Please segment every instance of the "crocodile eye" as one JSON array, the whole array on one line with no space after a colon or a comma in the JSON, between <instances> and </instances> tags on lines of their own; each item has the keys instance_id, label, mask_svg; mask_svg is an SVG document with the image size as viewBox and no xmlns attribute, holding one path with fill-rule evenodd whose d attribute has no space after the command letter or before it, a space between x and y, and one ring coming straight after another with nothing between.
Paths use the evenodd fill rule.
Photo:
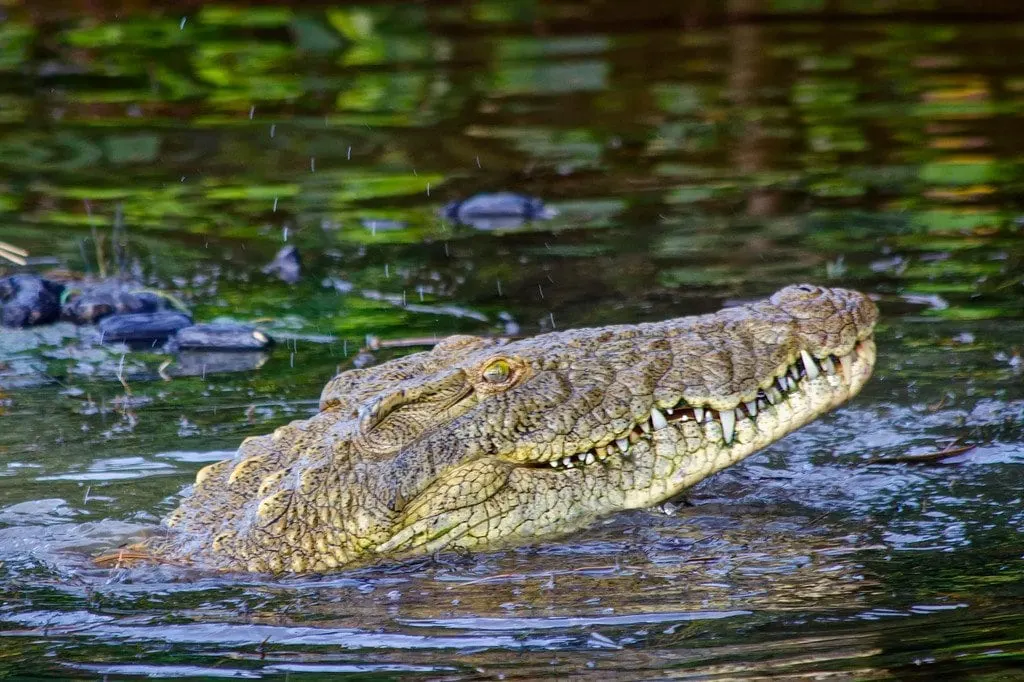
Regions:
<instances>
[{"instance_id":1,"label":"crocodile eye","mask_svg":"<svg viewBox=\"0 0 1024 682\"><path fill-rule=\"evenodd\" d=\"M498 384L505 383L509 378L511 374L511 368L507 360L501 359L493 361L484 368L482 374L483 378L488 382L494 384Z\"/></svg>"}]
</instances>

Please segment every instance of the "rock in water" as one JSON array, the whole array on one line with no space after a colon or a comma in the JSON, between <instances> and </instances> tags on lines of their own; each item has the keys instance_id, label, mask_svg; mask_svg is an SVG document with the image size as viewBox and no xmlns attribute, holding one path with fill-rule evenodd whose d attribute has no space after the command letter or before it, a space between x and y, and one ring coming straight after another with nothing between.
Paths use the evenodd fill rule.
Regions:
<instances>
[{"instance_id":1,"label":"rock in water","mask_svg":"<svg viewBox=\"0 0 1024 682\"><path fill-rule=\"evenodd\" d=\"M47 280L34 274L11 275L0 280L0 301L2 308L0 315L0 324L9 327L24 327L51 323L57 320L60 314L60 299L64 288L61 284Z\"/></svg>"},{"instance_id":2,"label":"rock in water","mask_svg":"<svg viewBox=\"0 0 1024 682\"><path fill-rule=\"evenodd\" d=\"M102 341L106 343L115 342L143 343L148 342L154 344L161 343L180 330L192 325L192 318L182 313L172 312L158 312L156 313L143 313L111 315L102 319L99 324Z\"/></svg>"},{"instance_id":3,"label":"rock in water","mask_svg":"<svg viewBox=\"0 0 1024 682\"><path fill-rule=\"evenodd\" d=\"M556 214L554 210L547 207L541 199L510 192L477 194L465 200L452 202L446 205L442 211L442 215L451 220L482 230L489 230L515 227L529 221L548 219Z\"/></svg>"},{"instance_id":4,"label":"rock in water","mask_svg":"<svg viewBox=\"0 0 1024 682\"><path fill-rule=\"evenodd\" d=\"M262 350L272 345L273 341L267 334L251 326L226 324L197 324L180 330L173 339L173 345L179 350L236 351L249 351Z\"/></svg>"},{"instance_id":5,"label":"rock in water","mask_svg":"<svg viewBox=\"0 0 1024 682\"><path fill-rule=\"evenodd\" d=\"M299 250L294 246L286 246L279 251L271 262L262 268L263 274L273 275L285 282L291 284L298 282L301 277L301 261Z\"/></svg>"},{"instance_id":6,"label":"rock in water","mask_svg":"<svg viewBox=\"0 0 1024 682\"><path fill-rule=\"evenodd\" d=\"M117 282L104 282L81 290L73 289L65 299L61 311L62 318L77 324L93 324L110 315L117 314L152 313L169 309L168 300L156 293L145 291Z\"/></svg>"}]
</instances>

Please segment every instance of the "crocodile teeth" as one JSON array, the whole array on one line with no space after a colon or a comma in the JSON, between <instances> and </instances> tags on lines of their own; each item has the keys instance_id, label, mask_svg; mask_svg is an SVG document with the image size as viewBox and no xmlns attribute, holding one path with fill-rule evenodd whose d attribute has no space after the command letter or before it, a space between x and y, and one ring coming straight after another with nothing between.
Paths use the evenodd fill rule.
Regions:
<instances>
[{"instance_id":1,"label":"crocodile teeth","mask_svg":"<svg viewBox=\"0 0 1024 682\"><path fill-rule=\"evenodd\" d=\"M841 367L844 379L848 384L853 382L853 358L848 354L839 357Z\"/></svg>"},{"instance_id":2,"label":"crocodile teeth","mask_svg":"<svg viewBox=\"0 0 1024 682\"><path fill-rule=\"evenodd\" d=\"M705 409L701 407L694 407L693 409L696 422L704 422Z\"/></svg>"},{"instance_id":3,"label":"crocodile teeth","mask_svg":"<svg viewBox=\"0 0 1024 682\"><path fill-rule=\"evenodd\" d=\"M616 446L618 446L622 453L627 453L629 448L630 444L629 440L625 438L620 438L615 440Z\"/></svg>"},{"instance_id":4,"label":"crocodile teeth","mask_svg":"<svg viewBox=\"0 0 1024 682\"><path fill-rule=\"evenodd\" d=\"M651 413L651 417L650 421L656 431L667 427L668 423L666 417L656 408L652 408Z\"/></svg>"},{"instance_id":5,"label":"crocodile teeth","mask_svg":"<svg viewBox=\"0 0 1024 682\"><path fill-rule=\"evenodd\" d=\"M588 452L585 456L584 460L586 464L593 464L595 460L595 456L593 452Z\"/></svg>"},{"instance_id":6,"label":"crocodile teeth","mask_svg":"<svg viewBox=\"0 0 1024 682\"><path fill-rule=\"evenodd\" d=\"M560 461L558 460L551 460L550 459L549 464L552 468L556 468L560 466Z\"/></svg>"},{"instance_id":7,"label":"crocodile teeth","mask_svg":"<svg viewBox=\"0 0 1024 682\"><path fill-rule=\"evenodd\" d=\"M827 356L827 357L821 360L820 363L823 370L828 374L834 374L836 370L834 363L831 356Z\"/></svg>"},{"instance_id":8,"label":"crocodile teeth","mask_svg":"<svg viewBox=\"0 0 1024 682\"><path fill-rule=\"evenodd\" d=\"M665 411L668 414L666 415L672 416L674 413L674 409L672 408L666 408Z\"/></svg>"},{"instance_id":9,"label":"crocodile teeth","mask_svg":"<svg viewBox=\"0 0 1024 682\"><path fill-rule=\"evenodd\" d=\"M735 410L727 410L720 413L720 418L724 439L727 444L731 443L733 439L735 430L736 418Z\"/></svg>"},{"instance_id":10,"label":"crocodile teeth","mask_svg":"<svg viewBox=\"0 0 1024 682\"><path fill-rule=\"evenodd\" d=\"M750 401L745 403L746 408L748 413L751 417L755 417L758 412L756 398L754 401Z\"/></svg>"},{"instance_id":11,"label":"crocodile teeth","mask_svg":"<svg viewBox=\"0 0 1024 682\"><path fill-rule=\"evenodd\" d=\"M795 385L795 382L799 381L799 371L795 365L789 367L788 374L789 377L793 383L790 385Z\"/></svg>"},{"instance_id":12,"label":"crocodile teeth","mask_svg":"<svg viewBox=\"0 0 1024 682\"><path fill-rule=\"evenodd\" d=\"M766 397L769 403L773 404L773 405L782 400L782 396L778 389L772 386L765 391Z\"/></svg>"},{"instance_id":13,"label":"crocodile teeth","mask_svg":"<svg viewBox=\"0 0 1024 682\"><path fill-rule=\"evenodd\" d=\"M814 358L805 350L800 351L806 374L812 379L818 377L820 373L818 365Z\"/></svg>"},{"instance_id":14,"label":"crocodile teeth","mask_svg":"<svg viewBox=\"0 0 1024 682\"><path fill-rule=\"evenodd\" d=\"M780 391L784 392L788 390L787 379L789 378L784 375L776 379L776 382L778 386Z\"/></svg>"},{"instance_id":15,"label":"crocodile teeth","mask_svg":"<svg viewBox=\"0 0 1024 682\"><path fill-rule=\"evenodd\" d=\"M646 434L650 434L652 429L650 422L644 421L639 424L642 431Z\"/></svg>"},{"instance_id":16,"label":"crocodile teeth","mask_svg":"<svg viewBox=\"0 0 1024 682\"><path fill-rule=\"evenodd\" d=\"M573 463L571 455L570 457L564 457L562 460L562 464L568 468L573 468L574 464Z\"/></svg>"},{"instance_id":17,"label":"crocodile teeth","mask_svg":"<svg viewBox=\"0 0 1024 682\"><path fill-rule=\"evenodd\" d=\"M795 390L797 386L795 379L790 376L786 377L787 387L789 391Z\"/></svg>"}]
</instances>

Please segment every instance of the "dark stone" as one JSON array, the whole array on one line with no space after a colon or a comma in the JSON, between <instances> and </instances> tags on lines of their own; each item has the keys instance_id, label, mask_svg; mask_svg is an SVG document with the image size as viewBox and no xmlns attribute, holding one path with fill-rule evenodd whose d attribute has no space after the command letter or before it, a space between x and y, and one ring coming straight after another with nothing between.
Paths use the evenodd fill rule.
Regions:
<instances>
[{"instance_id":1,"label":"dark stone","mask_svg":"<svg viewBox=\"0 0 1024 682\"><path fill-rule=\"evenodd\" d=\"M9 327L23 327L53 323L60 316L60 300L64 286L33 274L11 275L0 280L0 302L2 306L0 313L0 324Z\"/></svg>"},{"instance_id":2,"label":"dark stone","mask_svg":"<svg viewBox=\"0 0 1024 682\"><path fill-rule=\"evenodd\" d=\"M172 342L175 348L183 350L232 351L252 351L265 349L274 344L273 339L263 332L254 327L243 325L217 324L197 324L180 330L175 336Z\"/></svg>"},{"instance_id":3,"label":"dark stone","mask_svg":"<svg viewBox=\"0 0 1024 682\"><path fill-rule=\"evenodd\" d=\"M117 282L105 282L73 293L67 296L61 311L62 318L77 324L93 324L110 315L119 314L152 313L168 310L170 305L167 299L153 292L133 290L129 287Z\"/></svg>"},{"instance_id":4,"label":"dark stone","mask_svg":"<svg viewBox=\"0 0 1024 682\"><path fill-rule=\"evenodd\" d=\"M483 230L488 230L518 226L533 220L548 219L554 215L554 211L546 207L541 199L509 192L481 193L464 200L449 203L442 210L442 215L451 220Z\"/></svg>"},{"instance_id":5,"label":"dark stone","mask_svg":"<svg viewBox=\"0 0 1024 682\"><path fill-rule=\"evenodd\" d=\"M105 317L99 323L101 338L104 343L119 342L140 343L147 342L154 345L163 342L180 330L192 325L192 318L186 314L175 312L158 312L150 313L116 314Z\"/></svg>"},{"instance_id":6,"label":"dark stone","mask_svg":"<svg viewBox=\"0 0 1024 682\"><path fill-rule=\"evenodd\" d=\"M301 261L299 250L294 246L286 246L279 251L271 262L262 268L263 274L273 275L285 282L291 284L298 282L301 276Z\"/></svg>"}]
</instances>

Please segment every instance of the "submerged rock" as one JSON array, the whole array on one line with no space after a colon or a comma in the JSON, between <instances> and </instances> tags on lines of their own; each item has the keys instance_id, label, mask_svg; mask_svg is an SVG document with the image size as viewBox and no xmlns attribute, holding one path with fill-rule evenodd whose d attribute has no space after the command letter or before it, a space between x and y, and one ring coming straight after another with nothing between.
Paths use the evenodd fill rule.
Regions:
<instances>
[{"instance_id":1,"label":"submerged rock","mask_svg":"<svg viewBox=\"0 0 1024 682\"><path fill-rule=\"evenodd\" d=\"M483 230L488 230L515 227L529 221L552 218L557 213L552 209L547 207L541 199L510 192L477 194L467 199L449 203L442 210L442 215L451 220Z\"/></svg>"},{"instance_id":2,"label":"submerged rock","mask_svg":"<svg viewBox=\"0 0 1024 682\"><path fill-rule=\"evenodd\" d=\"M287 283L292 284L298 282L301 277L301 261L299 250L294 246L285 246L276 255L272 261L261 269L264 274L272 275Z\"/></svg>"},{"instance_id":3,"label":"submerged rock","mask_svg":"<svg viewBox=\"0 0 1024 682\"><path fill-rule=\"evenodd\" d=\"M254 351L266 349L274 344L273 339L263 332L251 326L226 324L199 324L180 329L172 341L173 348L184 350L233 351Z\"/></svg>"},{"instance_id":4,"label":"submerged rock","mask_svg":"<svg viewBox=\"0 0 1024 682\"><path fill-rule=\"evenodd\" d=\"M98 325L103 343L120 342L138 343L149 342L154 344L163 342L180 330L192 325L192 318L186 314L175 312L158 312L152 313L117 314L103 318Z\"/></svg>"},{"instance_id":5,"label":"submerged rock","mask_svg":"<svg viewBox=\"0 0 1024 682\"><path fill-rule=\"evenodd\" d=\"M60 301L64 286L33 274L19 274L0 279L0 303L3 307L0 311L0 324L9 327L23 327L53 323L60 317Z\"/></svg>"}]
</instances>

